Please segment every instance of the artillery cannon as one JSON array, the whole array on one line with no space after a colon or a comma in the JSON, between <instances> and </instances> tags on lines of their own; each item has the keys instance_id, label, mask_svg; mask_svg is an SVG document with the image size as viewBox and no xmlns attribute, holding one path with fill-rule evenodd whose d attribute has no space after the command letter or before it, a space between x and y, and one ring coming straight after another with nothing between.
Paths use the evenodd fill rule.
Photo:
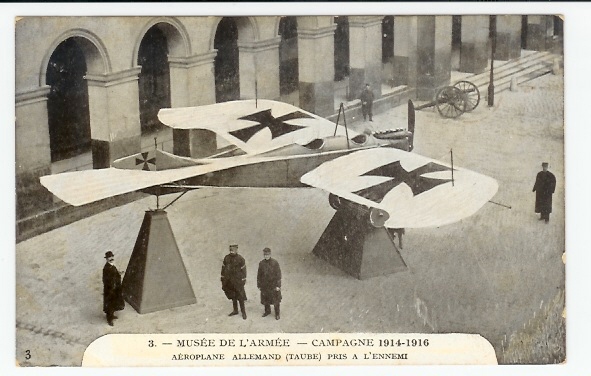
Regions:
<instances>
[{"instance_id":1,"label":"artillery cannon","mask_svg":"<svg viewBox=\"0 0 591 376\"><path fill-rule=\"evenodd\" d=\"M478 105L480 101L480 93L476 85L468 81L458 81L452 86L448 86L444 87L437 92L434 100L425 104L415 107L416 110L419 110L431 107L436 107L441 116L448 118L454 118L458 117L464 113L473 111Z\"/></svg>"}]
</instances>

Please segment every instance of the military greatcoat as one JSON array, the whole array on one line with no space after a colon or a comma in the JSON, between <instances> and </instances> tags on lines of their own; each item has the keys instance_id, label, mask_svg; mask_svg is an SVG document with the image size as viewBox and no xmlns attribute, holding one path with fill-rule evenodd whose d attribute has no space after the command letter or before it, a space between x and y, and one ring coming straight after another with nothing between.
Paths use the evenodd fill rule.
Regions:
<instances>
[{"instance_id":1,"label":"military greatcoat","mask_svg":"<svg viewBox=\"0 0 591 376\"><path fill-rule=\"evenodd\" d=\"M551 172L547 171L541 171L537 174L535 184L532 190L536 192L535 213L552 213L552 195L555 190L556 181L555 177Z\"/></svg>"},{"instance_id":2,"label":"military greatcoat","mask_svg":"<svg viewBox=\"0 0 591 376\"><path fill-rule=\"evenodd\" d=\"M228 299L247 300L247 299L244 287L247 275L245 261L241 255L237 254L229 254L225 256L221 270L222 288Z\"/></svg>"},{"instance_id":3,"label":"military greatcoat","mask_svg":"<svg viewBox=\"0 0 591 376\"><path fill-rule=\"evenodd\" d=\"M261 294L261 304L265 305L278 304L282 300L281 290L277 291L275 287L281 287L281 270L278 262L274 258L270 258L267 260L263 259L259 264L257 279L257 286L260 290Z\"/></svg>"}]
</instances>

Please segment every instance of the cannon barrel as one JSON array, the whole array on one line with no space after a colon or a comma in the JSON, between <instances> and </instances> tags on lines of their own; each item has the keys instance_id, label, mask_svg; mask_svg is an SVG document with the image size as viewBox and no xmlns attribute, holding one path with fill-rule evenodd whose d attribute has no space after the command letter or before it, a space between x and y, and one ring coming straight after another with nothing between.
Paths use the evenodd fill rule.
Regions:
<instances>
[{"instance_id":1,"label":"cannon barrel","mask_svg":"<svg viewBox=\"0 0 591 376\"><path fill-rule=\"evenodd\" d=\"M416 106L413 108L416 110L421 110L427 108L434 107L437 103L436 101L432 101L427 103L426 103L422 105Z\"/></svg>"}]
</instances>

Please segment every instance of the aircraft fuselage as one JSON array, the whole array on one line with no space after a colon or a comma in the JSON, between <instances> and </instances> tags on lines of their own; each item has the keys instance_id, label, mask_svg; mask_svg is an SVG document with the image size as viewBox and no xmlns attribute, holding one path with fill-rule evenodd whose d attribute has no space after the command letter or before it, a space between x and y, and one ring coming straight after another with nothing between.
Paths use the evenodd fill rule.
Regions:
<instances>
[{"instance_id":1,"label":"aircraft fuselage","mask_svg":"<svg viewBox=\"0 0 591 376\"><path fill-rule=\"evenodd\" d=\"M282 150L281 149L254 157L244 156L232 157L239 159L252 159L252 163L247 163L188 179L184 182L188 185L197 186L270 188L307 187L300 180L301 176L314 169L325 162L362 149L381 147L394 147L404 150L408 150L408 141L404 139L385 142L373 138L362 144L357 144L350 139L349 144L340 145L347 140L343 137L336 137L332 139L325 139L325 144L322 145L322 150L304 149L297 153L291 145ZM298 144L294 146L304 148Z\"/></svg>"}]
</instances>

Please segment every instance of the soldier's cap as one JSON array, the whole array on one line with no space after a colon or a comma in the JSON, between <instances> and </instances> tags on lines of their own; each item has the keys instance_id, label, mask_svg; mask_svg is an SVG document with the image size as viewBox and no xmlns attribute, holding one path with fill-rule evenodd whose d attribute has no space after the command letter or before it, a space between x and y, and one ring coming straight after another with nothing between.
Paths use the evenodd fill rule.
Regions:
<instances>
[{"instance_id":1,"label":"soldier's cap","mask_svg":"<svg viewBox=\"0 0 591 376\"><path fill-rule=\"evenodd\" d=\"M266 254L271 254L271 249L267 247L263 249L263 253Z\"/></svg>"},{"instance_id":2,"label":"soldier's cap","mask_svg":"<svg viewBox=\"0 0 591 376\"><path fill-rule=\"evenodd\" d=\"M108 258L106 259L113 257L114 257L114 255L112 251L107 251L105 254L105 258Z\"/></svg>"},{"instance_id":3,"label":"soldier's cap","mask_svg":"<svg viewBox=\"0 0 591 376\"><path fill-rule=\"evenodd\" d=\"M238 245L236 244L232 244L228 247L233 248L238 248Z\"/></svg>"},{"instance_id":4,"label":"soldier's cap","mask_svg":"<svg viewBox=\"0 0 591 376\"><path fill-rule=\"evenodd\" d=\"M544 162L543 161L542 166L546 166L547 167L549 165L548 162Z\"/></svg>"}]
</instances>

